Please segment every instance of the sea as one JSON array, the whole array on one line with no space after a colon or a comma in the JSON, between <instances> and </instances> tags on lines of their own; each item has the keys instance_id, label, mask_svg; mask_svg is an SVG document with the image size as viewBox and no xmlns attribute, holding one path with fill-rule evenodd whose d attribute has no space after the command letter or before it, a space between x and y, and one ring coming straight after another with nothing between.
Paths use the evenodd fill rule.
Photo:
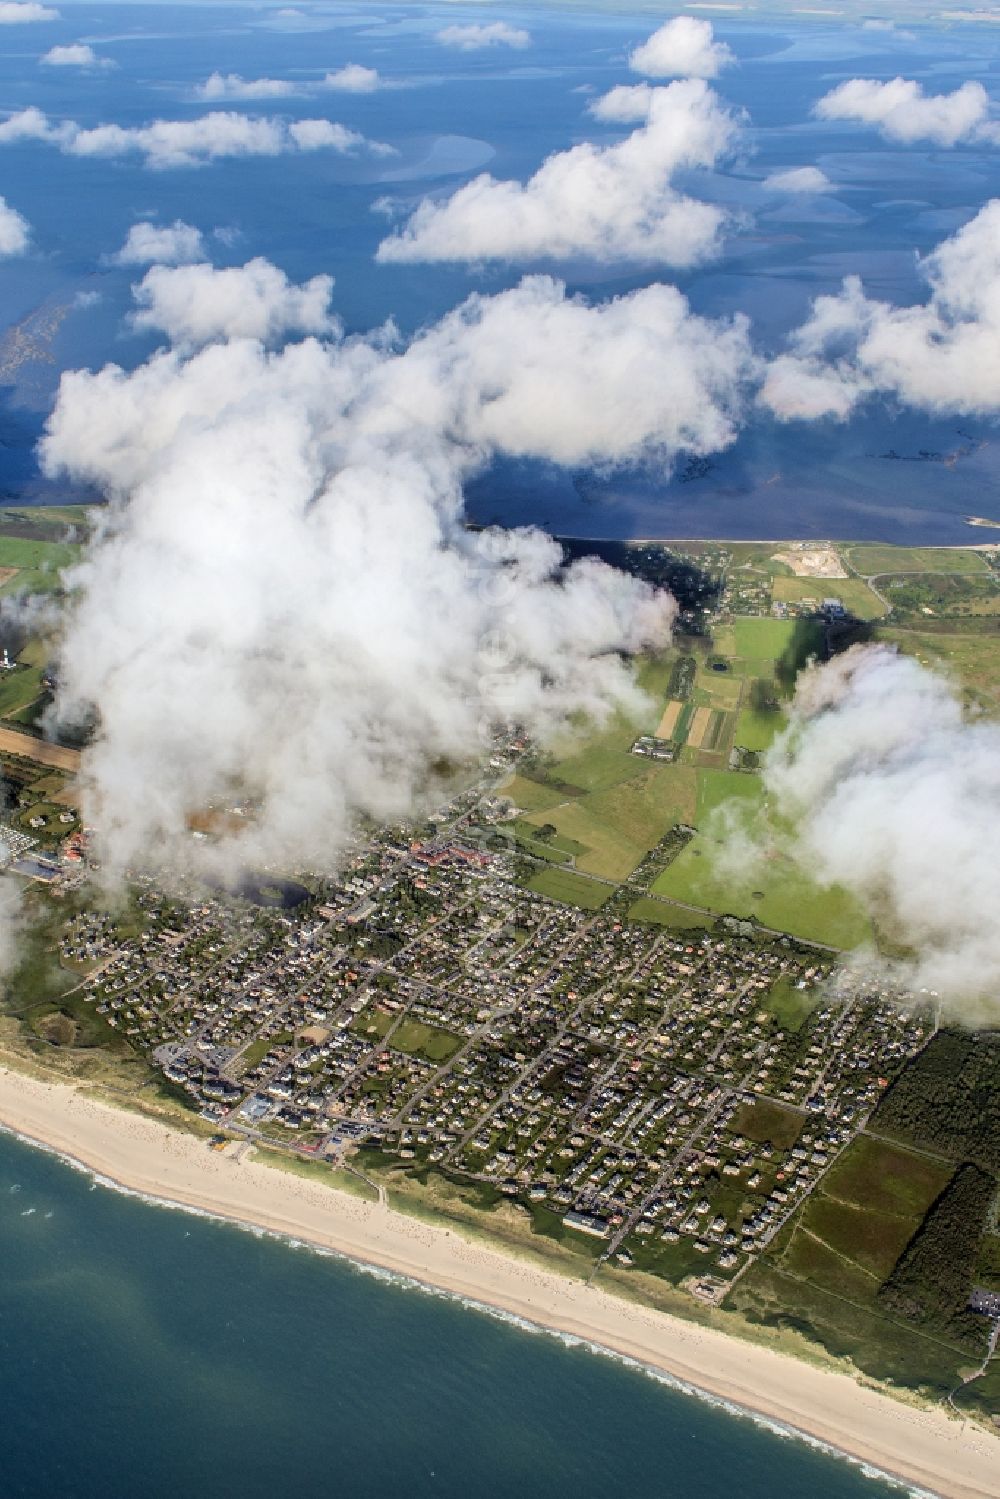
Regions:
<instances>
[{"instance_id":1,"label":"sea","mask_svg":"<svg viewBox=\"0 0 1000 1499\"><path fill-rule=\"evenodd\" d=\"M763 1499L810 1494L818 1499L876 1499L906 1490L815 1445L684 1390L625 1361L292 1243L129 1196L37 1148L0 1132L0 1493L7 1499L287 1499L595 1499L642 1495L654 1499Z\"/></svg>"},{"instance_id":2,"label":"sea","mask_svg":"<svg viewBox=\"0 0 1000 1499\"><path fill-rule=\"evenodd\" d=\"M325 115L394 148L396 156L312 154L220 161L207 168L151 171L137 158L81 160L31 140L0 147L0 191L33 225L33 253L0 262L0 496L20 503L65 498L39 477L34 448L62 370L114 361L130 368L150 355L156 338L129 329L130 286L140 273L108 263L136 219L185 220L205 232L219 266L265 255L297 281L324 271L335 276L334 306L351 333L392 321L405 336L477 291L496 292L529 272L551 271L581 295L601 300L657 279L674 279L701 314L748 313L762 353L777 351L817 294L836 291L847 274L861 275L869 295L907 304L926 296L917 261L1000 190L1000 150L893 147L868 128L812 119L814 101L845 78L906 76L939 93L973 78L1000 94L1000 27L969 22L907 23L905 4L891 7L896 22L875 27L833 15L705 10L739 61L716 84L722 96L747 117L740 158L679 184L732 209L738 222L713 263L673 278L654 267L582 263L488 267L376 265L372 255L389 228L384 206L403 215L427 194L446 195L479 171L524 180L549 154L582 140L615 137L586 114L591 98L630 76L625 56L661 19L663 10L491 4L487 16L530 31L530 48L451 52L434 40L443 25L483 23L481 4L432 4L91 4L67 0L55 22L3 28L0 49L0 109L37 106L55 120L140 125L156 117L193 118L212 106L297 117ZM1000 533L968 528L967 513L1000 521L1000 445L989 421L931 420L881 402L847 423L781 425L753 413L737 443L696 475L646 470L593 474L522 463L499 463L469 486L469 511L475 521L541 524L557 534L600 537L830 537L919 544L981 542ZM388 85L370 94L328 94L206 105L195 92L212 71L309 83L349 62L376 69ZM774 200L759 185L770 171L804 165L820 166L836 187L821 198ZM40 65L44 49L82 40L114 66L94 70ZM19 326L38 346L38 357L21 362L26 340L1 331Z\"/></svg>"}]
</instances>

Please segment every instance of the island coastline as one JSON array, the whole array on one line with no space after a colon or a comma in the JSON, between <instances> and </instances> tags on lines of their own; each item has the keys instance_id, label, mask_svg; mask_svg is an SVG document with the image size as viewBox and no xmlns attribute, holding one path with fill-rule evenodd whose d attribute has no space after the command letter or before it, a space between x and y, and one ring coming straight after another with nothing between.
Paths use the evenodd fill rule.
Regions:
<instances>
[{"instance_id":1,"label":"island coastline","mask_svg":"<svg viewBox=\"0 0 1000 1499\"><path fill-rule=\"evenodd\" d=\"M61 1081L46 1081L0 1066L0 1127L94 1174L99 1180L153 1202L192 1211L312 1247L538 1328L620 1356L678 1385L832 1449L888 1477L948 1499L987 1499L1000 1493L1000 1437L938 1409L905 1404L842 1373L824 1369L710 1327L704 1327L547 1270L451 1230L360 1199L327 1184L275 1169L249 1153L212 1152L200 1138L141 1114L121 1110Z\"/></svg>"}]
</instances>

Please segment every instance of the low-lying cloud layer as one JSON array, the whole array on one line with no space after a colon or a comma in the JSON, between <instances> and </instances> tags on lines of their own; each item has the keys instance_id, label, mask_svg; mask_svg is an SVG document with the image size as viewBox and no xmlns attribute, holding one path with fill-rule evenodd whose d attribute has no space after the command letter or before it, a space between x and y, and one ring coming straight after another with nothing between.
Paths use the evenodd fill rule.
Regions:
<instances>
[{"instance_id":1,"label":"low-lying cloud layer","mask_svg":"<svg viewBox=\"0 0 1000 1499\"><path fill-rule=\"evenodd\" d=\"M887 939L913 955L889 965L897 978L912 988L937 993L951 1011L972 1022L996 1022L1000 1014L1000 933L995 916L1000 902L1000 724L967 718L952 684L886 646L858 647L800 676L789 727L767 756L764 773L769 795L798 828L793 851L812 877L853 890L870 911Z\"/></svg>"},{"instance_id":2,"label":"low-lying cloud layer","mask_svg":"<svg viewBox=\"0 0 1000 1499\"><path fill-rule=\"evenodd\" d=\"M323 119L288 120L276 117L254 117L231 111L215 111L191 120L155 120L142 127L123 127L114 123L86 129L73 121L54 121L36 107L17 112L0 124L0 145L32 140L48 143L73 156L104 158L141 155L149 168L201 167L216 159L330 150L341 153L364 149L384 155L389 149L338 123Z\"/></svg>"},{"instance_id":3,"label":"low-lying cloud layer","mask_svg":"<svg viewBox=\"0 0 1000 1499\"><path fill-rule=\"evenodd\" d=\"M30 240L30 228L27 220L0 196L0 258L7 258L26 253Z\"/></svg>"},{"instance_id":4,"label":"low-lying cloud layer","mask_svg":"<svg viewBox=\"0 0 1000 1499\"><path fill-rule=\"evenodd\" d=\"M1000 401L1000 199L989 202L969 223L920 262L920 270L931 287L927 302L904 308L866 298L860 278L847 278L839 294L817 298L808 321L791 336L792 353L778 357L769 368L760 399L782 419L846 418L862 400L877 394L890 395L912 407L940 414L999 414Z\"/></svg>"},{"instance_id":5,"label":"low-lying cloud layer","mask_svg":"<svg viewBox=\"0 0 1000 1499\"><path fill-rule=\"evenodd\" d=\"M496 722L516 720L543 736L580 708L598 715L636 702L635 688L617 653L666 638L673 601L594 561L559 570L559 547L537 531L467 531L463 521L462 481L497 452L568 463L671 461L678 449L709 452L732 439L751 359L744 323L699 320L674 288L654 286L594 308L547 278L533 278L495 297L474 297L401 350L379 338L303 342L269 355L258 341L236 340L193 352L163 351L130 375L115 367L65 375L42 451L46 470L99 484L111 497L102 532L78 570L60 662L59 711L69 718L97 705L101 730L86 759L87 815L101 831L106 867L191 859L252 860L331 867L358 814L395 819L422 803L439 767L481 754ZM247 799L255 809L220 848L189 836L190 814ZM184 288L203 266L151 272Z\"/></svg>"},{"instance_id":6,"label":"low-lying cloud layer","mask_svg":"<svg viewBox=\"0 0 1000 1499\"><path fill-rule=\"evenodd\" d=\"M628 61L631 70L652 78L693 77L708 79L716 77L721 70L736 61L727 44L715 42L711 22L683 15L669 20L629 55Z\"/></svg>"},{"instance_id":7,"label":"low-lying cloud layer","mask_svg":"<svg viewBox=\"0 0 1000 1499\"><path fill-rule=\"evenodd\" d=\"M739 133L736 119L704 82L693 78L657 89L644 85L616 89L592 110L601 119L644 122L623 140L603 147L588 142L550 156L527 182L499 181L487 173L474 178L443 203L425 198L402 229L379 246L377 257L382 262L563 260L583 256L610 262L627 260L682 267L694 265L716 251L724 219L723 210L680 193L671 182L680 170L711 167L732 150Z\"/></svg>"},{"instance_id":8,"label":"low-lying cloud layer","mask_svg":"<svg viewBox=\"0 0 1000 1499\"><path fill-rule=\"evenodd\" d=\"M826 95L815 106L814 113L821 119L852 121L876 126L886 139L896 143L911 144L926 141L945 148L976 140L997 143L997 128L989 123L989 97L980 82L968 81L949 94L927 95L916 81L898 77L888 82L860 79L847 80Z\"/></svg>"}]
</instances>

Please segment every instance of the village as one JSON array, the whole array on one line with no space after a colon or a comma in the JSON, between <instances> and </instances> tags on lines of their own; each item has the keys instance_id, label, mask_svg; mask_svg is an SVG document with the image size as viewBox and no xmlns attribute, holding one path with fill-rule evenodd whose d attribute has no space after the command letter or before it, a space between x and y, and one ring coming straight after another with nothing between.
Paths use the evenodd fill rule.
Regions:
<instances>
[{"instance_id":1,"label":"village","mask_svg":"<svg viewBox=\"0 0 1000 1499\"><path fill-rule=\"evenodd\" d=\"M461 807L452 829L428 843L389 829L357 849L340 882L286 910L215 897L184 904L139 881L137 934L122 941L111 917L84 912L65 931L63 960L92 967L84 998L134 1049L150 1057L204 1118L225 1131L313 1158L436 1170L483 1186L571 1235L600 1241L600 1255L676 1277L695 1276L702 1296L717 1297L767 1244L862 1128L886 1085L924 1042L928 1028L881 994L830 976L833 954L729 920L703 932L677 932L622 920L613 908L589 913L534 894L517 881L514 855L492 852L466 838Z\"/></svg>"}]
</instances>

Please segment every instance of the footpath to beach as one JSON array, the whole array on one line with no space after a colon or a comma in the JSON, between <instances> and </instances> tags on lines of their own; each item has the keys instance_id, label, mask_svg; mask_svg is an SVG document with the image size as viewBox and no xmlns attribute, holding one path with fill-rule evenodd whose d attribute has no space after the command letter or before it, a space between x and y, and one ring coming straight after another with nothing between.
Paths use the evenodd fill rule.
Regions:
<instances>
[{"instance_id":1,"label":"footpath to beach","mask_svg":"<svg viewBox=\"0 0 1000 1499\"><path fill-rule=\"evenodd\" d=\"M591 1342L821 1441L923 1489L952 1499L997 1499L1000 1494L1000 1437L939 1411L907 1406L841 1375L615 1297L595 1287L548 1272L449 1231L264 1164L247 1152L240 1156L207 1150L205 1142L146 1118L103 1104L63 1083L47 1083L0 1067L0 1125L62 1154L131 1191L300 1240L502 1311L547 1329Z\"/></svg>"}]
</instances>

